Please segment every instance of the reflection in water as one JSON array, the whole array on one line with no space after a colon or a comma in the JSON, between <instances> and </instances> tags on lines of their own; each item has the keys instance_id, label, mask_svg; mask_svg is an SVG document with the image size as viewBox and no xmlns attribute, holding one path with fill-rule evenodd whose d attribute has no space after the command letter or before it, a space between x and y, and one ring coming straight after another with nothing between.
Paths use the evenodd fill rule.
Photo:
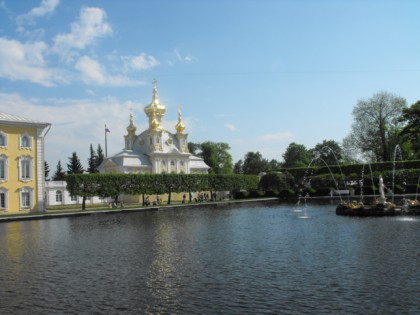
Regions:
<instances>
[{"instance_id":1,"label":"reflection in water","mask_svg":"<svg viewBox=\"0 0 420 315\"><path fill-rule=\"evenodd\" d=\"M300 220L291 206L221 210L186 210L97 215L86 217L0 224L0 313L62 314L98 313L105 314L169 314L244 314L267 313L302 314L416 314L419 310L420 275L418 271L420 228L420 220L416 218L350 218L335 216L335 205L306 207L311 220Z\"/></svg>"},{"instance_id":2,"label":"reflection in water","mask_svg":"<svg viewBox=\"0 0 420 315\"><path fill-rule=\"evenodd\" d=\"M153 261L148 271L146 284L154 300L163 302L161 311L166 312L171 310L164 307L167 305L172 305L176 301L177 289L175 279L176 266L178 261L175 240L169 225L166 221L163 221L158 223L152 244L150 244L153 249ZM146 305L146 311L148 312L153 311L154 307L153 305Z\"/></svg>"}]
</instances>

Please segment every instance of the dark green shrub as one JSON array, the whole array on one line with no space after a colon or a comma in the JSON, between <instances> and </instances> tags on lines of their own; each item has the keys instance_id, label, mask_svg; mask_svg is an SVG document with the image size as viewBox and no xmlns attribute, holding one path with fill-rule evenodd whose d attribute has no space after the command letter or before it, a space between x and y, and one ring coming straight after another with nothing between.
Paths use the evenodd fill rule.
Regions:
<instances>
[{"instance_id":1,"label":"dark green shrub","mask_svg":"<svg viewBox=\"0 0 420 315\"><path fill-rule=\"evenodd\" d=\"M248 195L248 198L260 198L264 197L264 192L257 190L251 190Z\"/></svg>"},{"instance_id":2,"label":"dark green shrub","mask_svg":"<svg viewBox=\"0 0 420 315\"><path fill-rule=\"evenodd\" d=\"M243 199L248 198L249 193L245 191L234 191L233 194L233 198L236 199Z\"/></svg>"},{"instance_id":3,"label":"dark green shrub","mask_svg":"<svg viewBox=\"0 0 420 315\"><path fill-rule=\"evenodd\" d=\"M312 193L313 196L330 196L331 190L331 188L327 187L319 187L321 188L316 188L315 192Z\"/></svg>"},{"instance_id":4,"label":"dark green shrub","mask_svg":"<svg viewBox=\"0 0 420 315\"><path fill-rule=\"evenodd\" d=\"M409 194L413 194L420 193L420 185L414 184L408 184L407 186L406 184L406 188L405 193Z\"/></svg>"},{"instance_id":5,"label":"dark green shrub","mask_svg":"<svg viewBox=\"0 0 420 315\"><path fill-rule=\"evenodd\" d=\"M280 198L285 198L296 197L297 195L293 189L284 189L286 190L281 190L278 195L279 195Z\"/></svg>"},{"instance_id":6,"label":"dark green shrub","mask_svg":"<svg viewBox=\"0 0 420 315\"><path fill-rule=\"evenodd\" d=\"M269 190L271 191L266 191L264 195L266 197L278 197L279 195L278 191L277 191Z\"/></svg>"}]
</instances>

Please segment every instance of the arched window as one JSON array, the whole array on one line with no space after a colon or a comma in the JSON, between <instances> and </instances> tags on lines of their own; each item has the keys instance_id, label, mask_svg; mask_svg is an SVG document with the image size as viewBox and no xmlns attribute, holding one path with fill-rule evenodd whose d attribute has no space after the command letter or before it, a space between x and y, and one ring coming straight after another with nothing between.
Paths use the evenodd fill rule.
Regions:
<instances>
[{"instance_id":1,"label":"arched window","mask_svg":"<svg viewBox=\"0 0 420 315\"><path fill-rule=\"evenodd\" d=\"M3 148L7 147L7 134L2 131L0 131L0 147L4 147Z\"/></svg>"},{"instance_id":2,"label":"arched window","mask_svg":"<svg viewBox=\"0 0 420 315\"><path fill-rule=\"evenodd\" d=\"M26 149L30 148L32 147L31 138L29 134L25 133L26 134L21 135L20 140L20 147Z\"/></svg>"},{"instance_id":3,"label":"arched window","mask_svg":"<svg viewBox=\"0 0 420 315\"><path fill-rule=\"evenodd\" d=\"M23 209L29 209L32 207L33 201L32 202L33 194L33 189L29 187L24 187L20 189L20 208Z\"/></svg>"},{"instance_id":4,"label":"arched window","mask_svg":"<svg viewBox=\"0 0 420 315\"><path fill-rule=\"evenodd\" d=\"M56 202L62 202L63 198L63 196L62 191L58 190L56 192Z\"/></svg>"},{"instance_id":5,"label":"arched window","mask_svg":"<svg viewBox=\"0 0 420 315\"><path fill-rule=\"evenodd\" d=\"M28 156L21 156L20 159L19 166L20 180L24 181L28 181L32 179L32 157Z\"/></svg>"},{"instance_id":6,"label":"arched window","mask_svg":"<svg viewBox=\"0 0 420 315\"><path fill-rule=\"evenodd\" d=\"M8 176L8 160L6 155L0 155L0 182L5 181L7 180Z\"/></svg>"},{"instance_id":7,"label":"arched window","mask_svg":"<svg viewBox=\"0 0 420 315\"><path fill-rule=\"evenodd\" d=\"M175 166L175 164L174 160L171 160L170 164L172 165L170 166Z\"/></svg>"},{"instance_id":8,"label":"arched window","mask_svg":"<svg viewBox=\"0 0 420 315\"><path fill-rule=\"evenodd\" d=\"M8 193L7 189L4 188L0 188L0 210L7 210L8 198Z\"/></svg>"}]
</instances>

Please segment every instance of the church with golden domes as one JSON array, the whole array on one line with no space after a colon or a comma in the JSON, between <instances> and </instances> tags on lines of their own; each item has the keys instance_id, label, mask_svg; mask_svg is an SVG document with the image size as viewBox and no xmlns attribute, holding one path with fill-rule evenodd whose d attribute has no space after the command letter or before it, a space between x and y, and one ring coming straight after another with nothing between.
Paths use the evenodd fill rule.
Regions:
<instances>
[{"instance_id":1,"label":"church with golden domes","mask_svg":"<svg viewBox=\"0 0 420 315\"><path fill-rule=\"evenodd\" d=\"M106 157L99 167L101 173L151 174L162 174L166 173L187 174L207 174L209 169L203 159L192 155L188 149L188 135L185 131L185 126L182 121L181 110L178 114L178 122L175 126L175 134L164 129L162 125L163 118L166 112L166 107L159 100L157 90L156 81L154 81L153 94L151 103L143 109L148 119L149 128L138 134L136 133L137 129L134 124L133 119L133 114L130 112L129 124L127 128L127 133L124 137L125 148L120 152L111 156Z\"/></svg>"}]
</instances>

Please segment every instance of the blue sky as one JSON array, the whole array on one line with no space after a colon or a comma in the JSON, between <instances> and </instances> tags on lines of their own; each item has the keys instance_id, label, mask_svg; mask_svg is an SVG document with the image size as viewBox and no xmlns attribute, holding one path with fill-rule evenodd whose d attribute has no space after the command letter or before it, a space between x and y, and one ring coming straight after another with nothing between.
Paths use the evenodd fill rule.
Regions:
<instances>
[{"instance_id":1,"label":"blue sky","mask_svg":"<svg viewBox=\"0 0 420 315\"><path fill-rule=\"evenodd\" d=\"M357 100L371 97L375 92L386 91L404 97L409 105L419 100L420 66L420 1L354 1L208 0L151 1L113 0L0 0L0 111L53 123L46 140L46 158L53 173L58 160L66 164L73 151L77 153L86 167L90 143L96 148L99 142L104 149L104 124L112 131L108 136L108 155L123 149L123 139L132 109L137 130L144 130L148 124L143 109L152 100L152 80L157 79L159 98L166 107L165 128L174 132L179 107L182 111L190 142L212 141L229 143L234 163L250 151L259 151L265 158L282 160L282 155L289 144L295 142L310 148L325 140L341 141L351 130L352 119L351 112Z\"/></svg>"}]
</instances>

